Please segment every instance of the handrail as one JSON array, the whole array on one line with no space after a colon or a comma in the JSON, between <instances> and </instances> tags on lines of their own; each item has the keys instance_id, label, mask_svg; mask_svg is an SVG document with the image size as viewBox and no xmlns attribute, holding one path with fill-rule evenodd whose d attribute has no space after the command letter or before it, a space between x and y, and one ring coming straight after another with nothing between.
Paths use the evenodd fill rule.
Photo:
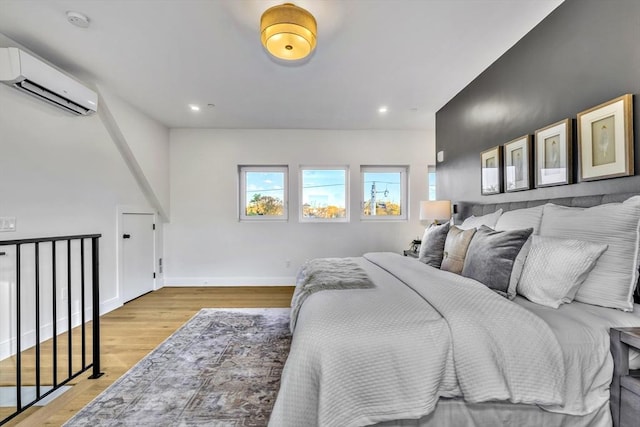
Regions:
<instances>
[{"instance_id":1,"label":"handrail","mask_svg":"<svg viewBox=\"0 0 640 427\"><path fill-rule=\"evenodd\" d=\"M99 238L103 235L99 234L86 234L82 235L56 236L52 237L32 238L12 240L6 240L0 241L0 246L4 246L20 244L24 244L37 243L58 241L69 240L86 239L91 238Z\"/></svg>"},{"instance_id":2,"label":"handrail","mask_svg":"<svg viewBox=\"0 0 640 427\"><path fill-rule=\"evenodd\" d=\"M92 368L92 375L88 378L95 379L103 375L100 370L99 271L99 240L101 234L74 235L19 239L0 241L0 247L15 246L15 294L16 304L14 308L16 321L15 333L16 349L15 357L16 375L16 411L4 419L0 419L1 426L17 415L88 369ZM22 308L23 289L23 273L29 268L33 268L35 335L35 382L36 398L29 402L23 402L22 386L22 334L21 322L24 315ZM41 302L42 272L40 265L43 258L49 259L51 263L52 355L52 389L43 393L41 389L41 334ZM72 273L72 261L79 263L80 275L80 297L81 333L81 368L74 372L73 359L72 317L73 317L71 300L74 281ZM65 378L58 379L58 327L57 298L58 282L64 282L67 297L66 312L67 343L68 360ZM91 242L91 252L90 261L91 265L92 317L92 363L87 364L85 301L86 294L85 265L85 242ZM57 254L66 248L66 280L58 280ZM24 246L33 246L34 263L32 267L23 261L23 250ZM48 258L42 252L42 244L51 243ZM72 252L72 241L79 241L79 254ZM2 250L0 256L8 256L11 251ZM66 246L55 243L66 241Z\"/></svg>"}]
</instances>

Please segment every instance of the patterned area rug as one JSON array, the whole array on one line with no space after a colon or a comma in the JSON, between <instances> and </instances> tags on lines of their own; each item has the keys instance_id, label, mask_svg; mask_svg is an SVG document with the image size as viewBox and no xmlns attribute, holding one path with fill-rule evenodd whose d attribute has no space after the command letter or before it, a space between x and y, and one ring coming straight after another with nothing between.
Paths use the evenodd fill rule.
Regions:
<instances>
[{"instance_id":1,"label":"patterned area rug","mask_svg":"<svg viewBox=\"0 0 640 427\"><path fill-rule=\"evenodd\" d=\"M65 426L266 426L279 388L281 372L290 349L289 309L203 309L171 336L66 423Z\"/></svg>"}]
</instances>

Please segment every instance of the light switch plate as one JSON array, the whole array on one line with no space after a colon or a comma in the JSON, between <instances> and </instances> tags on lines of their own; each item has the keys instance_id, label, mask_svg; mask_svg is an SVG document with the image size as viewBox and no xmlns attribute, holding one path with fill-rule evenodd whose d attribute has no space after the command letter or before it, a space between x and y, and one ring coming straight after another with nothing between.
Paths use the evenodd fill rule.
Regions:
<instances>
[{"instance_id":1,"label":"light switch plate","mask_svg":"<svg viewBox=\"0 0 640 427\"><path fill-rule=\"evenodd\" d=\"M16 217L0 217L0 232L9 232L16 231Z\"/></svg>"}]
</instances>

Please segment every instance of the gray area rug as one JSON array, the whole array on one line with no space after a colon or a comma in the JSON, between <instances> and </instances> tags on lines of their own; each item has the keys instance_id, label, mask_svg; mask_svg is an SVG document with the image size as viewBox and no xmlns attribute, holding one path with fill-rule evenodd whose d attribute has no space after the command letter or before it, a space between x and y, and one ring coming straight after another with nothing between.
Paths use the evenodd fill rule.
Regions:
<instances>
[{"instance_id":1,"label":"gray area rug","mask_svg":"<svg viewBox=\"0 0 640 427\"><path fill-rule=\"evenodd\" d=\"M171 336L66 423L66 426L266 426L279 388L281 373L289 351L291 339L289 331L289 309L203 309Z\"/></svg>"}]
</instances>

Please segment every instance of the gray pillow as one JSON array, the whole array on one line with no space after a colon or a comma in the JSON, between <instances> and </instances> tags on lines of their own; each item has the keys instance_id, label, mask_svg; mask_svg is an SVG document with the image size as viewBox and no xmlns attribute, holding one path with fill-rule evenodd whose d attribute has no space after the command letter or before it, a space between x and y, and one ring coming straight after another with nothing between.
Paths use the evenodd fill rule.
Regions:
<instances>
[{"instance_id":1,"label":"gray pillow","mask_svg":"<svg viewBox=\"0 0 640 427\"><path fill-rule=\"evenodd\" d=\"M449 231L449 222L441 225L433 224L426 228L422 238L419 255L419 261L420 261L436 268L440 268L442 262L446 237Z\"/></svg>"},{"instance_id":2,"label":"gray pillow","mask_svg":"<svg viewBox=\"0 0 640 427\"><path fill-rule=\"evenodd\" d=\"M452 226L450 229L445 241L444 254L441 266L441 270L448 271L459 275L463 269L465 257L470 243L476 231L475 227L464 231L456 226Z\"/></svg>"},{"instance_id":3,"label":"gray pillow","mask_svg":"<svg viewBox=\"0 0 640 427\"><path fill-rule=\"evenodd\" d=\"M508 292L511 275L515 260L526 241L533 232L533 227L521 230L503 231L497 231L482 225L477 231L470 244L466 255L462 272L462 276L472 278L484 284L504 296L509 297Z\"/></svg>"}]
</instances>

